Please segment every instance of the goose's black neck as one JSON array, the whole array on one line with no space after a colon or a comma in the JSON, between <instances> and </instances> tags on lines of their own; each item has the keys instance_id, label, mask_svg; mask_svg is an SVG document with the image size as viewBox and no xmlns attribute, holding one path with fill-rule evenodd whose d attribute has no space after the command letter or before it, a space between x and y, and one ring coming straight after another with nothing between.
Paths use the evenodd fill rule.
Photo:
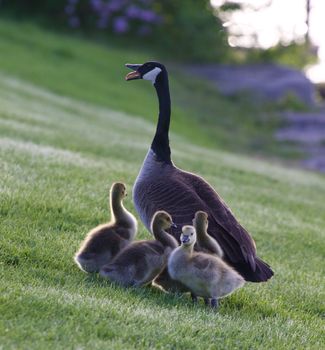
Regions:
<instances>
[{"instance_id":1,"label":"goose's black neck","mask_svg":"<svg viewBox=\"0 0 325 350\"><path fill-rule=\"evenodd\" d=\"M159 115L156 132L153 140L151 145L151 149L153 150L157 157L158 161L167 163L171 163L171 153L169 145L169 130L171 110L171 105L167 72L164 69L158 76L154 85L157 92L159 103Z\"/></svg>"}]
</instances>

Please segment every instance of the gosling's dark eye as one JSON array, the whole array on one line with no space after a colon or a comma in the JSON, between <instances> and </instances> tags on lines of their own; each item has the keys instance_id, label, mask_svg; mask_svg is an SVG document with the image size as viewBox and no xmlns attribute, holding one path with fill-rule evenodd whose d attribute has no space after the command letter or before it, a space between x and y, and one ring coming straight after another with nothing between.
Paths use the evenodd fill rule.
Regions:
<instances>
[{"instance_id":1,"label":"gosling's dark eye","mask_svg":"<svg viewBox=\"0 0 325 350\"><path fill-rule=\"evenodd\" d=\"M193 236L193 233L191 233L191 236Z\"/></svg>"}]
</instances>

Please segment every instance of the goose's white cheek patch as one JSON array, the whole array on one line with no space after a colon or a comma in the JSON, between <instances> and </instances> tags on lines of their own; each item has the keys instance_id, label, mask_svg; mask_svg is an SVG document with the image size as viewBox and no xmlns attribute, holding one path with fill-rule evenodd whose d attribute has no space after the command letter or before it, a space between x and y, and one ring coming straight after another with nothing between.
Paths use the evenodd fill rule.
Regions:
<instances>
[{"instance_id":1,"label":"goose's white cheek patch","mask_svg":"<svg viewBox=\"0 0 325 350\"><path fill-rule=\"evenodd\" d=\"M155 83L157 75L162 71L160 68L156 67L154 69L150 71L145 74L144 74L142 78L146 80L150 80L152 83L153 84Z\"/></svg>"}]
</instances>

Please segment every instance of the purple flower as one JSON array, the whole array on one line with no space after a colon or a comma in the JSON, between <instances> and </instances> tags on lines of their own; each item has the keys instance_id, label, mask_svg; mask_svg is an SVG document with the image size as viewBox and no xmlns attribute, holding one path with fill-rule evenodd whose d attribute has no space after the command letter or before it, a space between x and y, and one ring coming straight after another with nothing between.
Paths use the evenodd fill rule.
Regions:
<instances>
[{"instance_id":1,"label":"purple flower","mask_svg":"<svg viewBox=\"0 0 325 350\"><path fill-rule=\"evenodd\" d=\"M103 6L103 4L102 0L90 0L90 5L92 9L96 12L100 12Z\"/></svg>"},{"instance_id":2,"label":"purple flower","mask_svg":"<svg viewBox=\"0 0 325 350\"><path fill-rule=\"evenodd\" d=\"M109 29L118 34L122 34L128 32L130 28L134 29L136 34L140 36L144 36L149 35L152 31L154 26L162 22L163 17L154 10L153 11L154 0L69 0L65 0L66 5L64 9L70 27L75 28L85 25L91 24L91 20L95 19L97 29ZM79 19L85 17L85 23ZM86 15L93 19L88 21Z\"/></svg>"},{"instance_id":3,"label":"purple flower","mask_svg":"<svg viewBox=\"0 0 325 350\"><path fill-rule=\"evenodd\" d=\"M66 6L64 10L67 15L71 15L75 13L75 9L76 10L74 5L69 4L69 5Z\"/></svg>"},{"instance_id":4,"label":"purple flower","mask_svg":"<svg viewBox=\"0 0 325 350\"><path fill-rule=\"evenodd\" d=\"M73 16L69 18L68 22L70 27L75 28L79 27L80 25L80 20L77 16Z\"/></svg>"},{"instance_id":5,"label":"purple flower","mask_svg":"<svg viewBox=\"0 0 325 350\"><path fill-rule=\"evenodd\" d=\"M160 20L160 17L156 15L156 13L150 10L142 10L140 15L139 18L140 19L146 22L152 23Z\"/></svg>"},{"instance_id":6,"label":"purple flower","mask_svg":"<svg viewBox=\"0 0 325 350\"><path fill-rule=\"evenodd\" d=\"M124 1L122 0L110 0L109 2L108 0L107 7L108 7L110 11L115 12L119 10L123 7L124 3Z\"/></svg>"},{"instance_id":7,"label":"purple flower","mask_svg":"<svg viewBox=\"0 0 325 350\"><path fill-rule=\"evenodd\" d=\"M126 16L128 16L130 18L139 18L140 15L141 17L142 10L139 8L133 5L132 5L128 7L125 12Z\"/></svg>"},{"instance_id":8,"label":"purple flower","mask_svg":"<svg viewBox=\"0 0 325 350\"><path fill-rule=\"evenodd\" d=\"M122 34L128 31L129 27L128 20L127 22L126 18L121 16L122 17L119 17L115 18L113 25L114 32Z\"/></svg>"}]
</instances>

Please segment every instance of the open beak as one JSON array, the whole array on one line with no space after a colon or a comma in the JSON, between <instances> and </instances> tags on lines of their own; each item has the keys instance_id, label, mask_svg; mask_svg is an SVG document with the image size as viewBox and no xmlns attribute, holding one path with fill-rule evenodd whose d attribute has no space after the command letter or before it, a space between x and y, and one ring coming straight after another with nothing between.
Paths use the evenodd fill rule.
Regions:
<instances>
[{"instance_id":1,"label":"open beak","mask_svg":"<svg viewBox=\"0 0 325 350\"><path fill-rule=\"evenodd\" d=\"M125 66L133 71L127 74L125 78L126 81L138 79L141 79L141 74L136 70L143 65L139 64L125 64Z\"/></svg>"}]
</instances>

